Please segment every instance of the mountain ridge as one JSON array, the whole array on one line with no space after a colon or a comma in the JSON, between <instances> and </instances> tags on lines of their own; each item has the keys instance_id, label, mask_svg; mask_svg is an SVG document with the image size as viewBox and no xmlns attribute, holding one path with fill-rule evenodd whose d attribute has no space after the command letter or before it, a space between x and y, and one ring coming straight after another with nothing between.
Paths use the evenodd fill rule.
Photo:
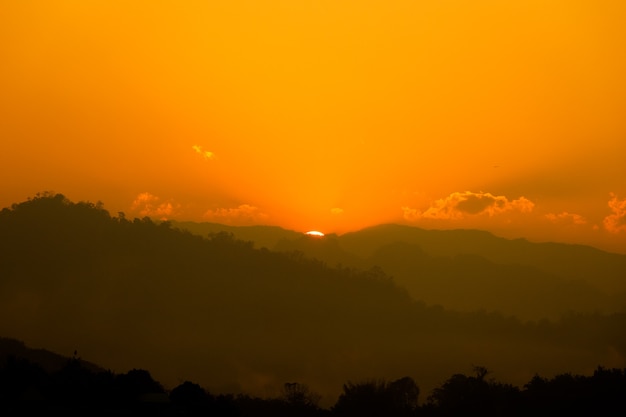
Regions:
<instances>
[{"instance_id":1,"label":"mountain ridge","mask_svg":"<svg viewBox=\"0 0 626 417\"><path fill-rule=\"evenodd\" d=\"M486 308L528 319L555 318L570 311L623 311L626 307L626 255L611 253L590 246L551 242L534 243L524 239L507 239L486 231L470 229L444 230L431 230L396 224L377 225L354 232L320 238L282 229L272 242L267 240L268 233L260 226L254 229L229 226L223 229L217 224L212 224L210 229L227 231L237 237L256 242L254 231L263 232L264 246L280 252L299 252L333 265L366 269L378 266L394 277L397 283L409 289L412 296L432 304L439 304L464 311ZM489 288L493 295L486 292L463 301L468 294L467 282L461 287L450 284L456 281L445 278L469 275L475 280L475 284ZM397 268L404 261L395 254L382 250L397 243L412 245L413 251L403 250L404 260L413 262L410 267L405 262L405 268ZM482 270L474 264L468 264L468 256L483 259ZM428 280L430 287L423 286ZM457 302L449 304L454 298Z\"/></svg>"},{"instance_id":2,"label":"mountain ridge","mask_svg":"<svg viewBox=\"0 0 626 417\"><path fill-rule=\"evenodd\" d=\"M327 398L333 397L344 382L376 377L395 379L410 374L422 383L425 393L452 373L478 363L496 370L512 383L525 383L536 373L589 372L599 365L623 367L626 349L623 331L626 313L577 312L550 320L524 320L491 310L457 311L447 305L436 306L412 295L381 268L356 268L348 265L334 266L299 251L273 251L235 238L227 232L202 237L147 218L131 220L112 216L100 206L92 203L74 203L59 195L41 196L0 211L0 334L58 352L80 351L82 355L116 372L136 367L153 371L156 378L173 388L181 377L194 380L213 392L266 394L278 391L286 381L304 381ZM340 235L321 240L298 234L299 244L331 249L340 243ZM484 259L459 257L461 263L482 267ZM414 248L409 245L407 257L413 258Z\"/></svg>"}]
</instances>

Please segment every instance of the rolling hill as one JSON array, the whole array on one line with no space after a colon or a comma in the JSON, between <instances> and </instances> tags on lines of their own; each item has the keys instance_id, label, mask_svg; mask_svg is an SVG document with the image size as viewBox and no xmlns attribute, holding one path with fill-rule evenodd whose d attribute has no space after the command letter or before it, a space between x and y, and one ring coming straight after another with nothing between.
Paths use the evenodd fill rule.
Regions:
<instances>
[{"instance_id":1,"label":"rolling hill","mask_svg":"<svg viewBox=\"0 0 626 417\"><path fill-rule=\"evenodd\" d=\"M189 229L195 233L226 231L238 238L281 252L297 252L325 261L328 265L367 269L377 266L393 277L397 284L406 288L413 297L431 304L462 311L486 310L533 320L545 318L556 319L571 312L618 312L626 310L626 255L605 252L588 246L553 243L535 243L522 239L504 239L487 232L475 230L429 230L399 225L382 225L339 236L334 235L318 238L270 227L234 227L200 223ZM184 228L187 224L175 224Z\"/></svg>"},{"instance_id":2,"label":"rolling hill","mask_svg":"<svg viewBox=\"0 0 626 417\"><path fill-rule=\"evenodd\" d=\"M623 366L626 355L625 313L571 314L559 320L527 322L489 311L463 312L426 303L402 287L380 268L336 267L298 251L272 251L220 232L206 238L146 219L113 217L99 205L86 202L73 203L60 194L39 196L0 211L0 335L59 352L81 351L81 356L117 373L136 367L149 370L170 389L184 380L194 380L213 392L246 392L263 396L274 394L288 381L304 381L332 404L344 382L373 378L395 379L408 375L419 381L425 394L451 374L480 363L494 370L498 379L523 384L535 374L550 375L565 371L589 373L599 365ZM427 256L410 244L403 247L382 247L368 256L375 260ZM468 263L480 269L496 263L479 258L457 258L466 269ZM341 236L335 240L300 241L299 245L342 245Z\"/></svg>"}]
</instances>

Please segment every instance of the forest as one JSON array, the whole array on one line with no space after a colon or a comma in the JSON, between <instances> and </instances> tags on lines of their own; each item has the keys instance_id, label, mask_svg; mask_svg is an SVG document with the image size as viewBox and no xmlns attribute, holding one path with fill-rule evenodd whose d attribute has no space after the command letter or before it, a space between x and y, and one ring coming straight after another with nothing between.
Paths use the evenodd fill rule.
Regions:
<instances>
[{"instance_id":1,"label":"forest","mask_svg":"<svg viewBox=\"0 0 626 417\"><path fill-rule=\"evenodd\" d=\"M418 401L421 393L418 385L410 376L391 381L380 379L344 383L336 403L326 409L319 405L320 396L303 383L286 381L278 397L261 398L243 394L212 394L195 382L184 381L169 391L146 370L136 368L120 375L101 369L83 361L75 355L50 370L26 358L34 352L19 341L0 338L0 352L7 351L0 366L0 410L5 415L16 415L20 413L61 413L65 415L197 415L230 417L349 416L367 417L450 416L549 416L557 415L586 416L623 415L626 411L626 369L607 369L599 367L589 376L566 373L547 378L536 375L521 388L490 378L488 368L476 365L470 375L455 373L439 386L422 402ZM63 357L46 352L58 362Z\"/></svg>"},{"instance_id":2,"label":"forest","mask_svg":"<svg viewBox=\"0 0 626 417\"><path fill-rule=\"evenodd\" d=\"M512 263L471 253L454 257L406 249L417 243L386 242L386 254L375 248L361 258L381 262L348 261L327 248L341 239L319 241L303 236L272 248L237 238L234 233L219 230L200 236L173 223L142 218L128 219L123 212L112 216L101 203L71 202L61 194L43 193L0 211L0 336L69 356L76 351L99 367L86 369L75 356L56 369L41 370L36 363L6 354L2 366L2 400L6 407L21 407L21 399L34 396L33 406L69 408L94 407L105 412L138 406L138 398L149 394L165 413L203 413L218 415L554 415L623 409L626 312L623 308L623 256L578 248L572 250L606 260L588 280L526 264L512 271ZM453 300L434 302L438 275L452 293L456 286L470 298L484 293L497 300L498 289L488 285L509 279L519 288L532 287L542 313L533 314L531 297L517 315L496 306L456 305ZM590 299L614 301L604 311L576 301L587 288ZM551 298L557 304L561 288L570 288L568 310L546 308ZM550 292L542 292L536 278L551 279ZM527 242L511 242L528 253L538 248ZM308 247L328 254L314 257Z\"/></svg>"}]
</instances>

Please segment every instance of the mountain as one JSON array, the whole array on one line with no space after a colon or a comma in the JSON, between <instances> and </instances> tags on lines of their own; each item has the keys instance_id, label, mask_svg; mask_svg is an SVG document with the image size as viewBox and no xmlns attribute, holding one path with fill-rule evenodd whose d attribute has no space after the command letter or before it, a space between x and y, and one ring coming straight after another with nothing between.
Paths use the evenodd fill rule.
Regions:
<instances>
[{"instance_id":1,"label":"mountain","mask_svg":"<svg viewBox=\"0 0 626 417\"><path fill-rule=\"evenodd\" d=\"M149 369L155 378L171 389L185 379L195 381L212 392L244 392L265 396L276 394L285 382L303 381L332 404L344 382L378 378L396 379L408 375L419 381L425 394L451 374L480 364L496 371L497 378L522 385L536 373L549 376L560 372L589 373L599 365L622 367L626 356L626 313L571 314L559 320L527 322L488 311L464 312L428 305L398 285L380 268L338 267L298 251L277 252L218 232L206 238L146 218L131 220L112 216L99 205L86 202L73 203L60 194L46 194L0 210L0 335L59 352L79 351L82 356L119 374L131 368ZM340 236L328 240L302 241L299 234L295 246L346 256ZM376 256L381 260L403 251L414 257L415 246L383 248ZM459 262L482 268L483 258L460 258Z\"/></svg>"},{"instance_id":2,"label":"mountain","mask_svg":"<svg viewBox=\"0 0 626 417\"><path fill-rule=\"evenodd\" d=\"M319 259L330 265L367 269L378 266L393 277L396 283L406 288L412 296L429 304L439 304L452 309L464 311L487 310L513 315L523 319L557 318L572 311L585 312L601 311L606 313L626 311L626 255L605 252L589 246L554 243L535 243L520 239L504 239L485 231L471 230L428 230L402 225L381 225L342 235L327 235L323 239L271 227L238 227L199 223L189 230L196 233L204 227L204 232L226 231L237 237L280 252L300 252L307 256Z\"/></svg>"},{"instance_id":3,"label":"mountain","mask_svg":"<svg viewBox=\"0 0 626 417\"><path fill-rule=\"evenodd\" d=\"M295 252L299 252L309 257L321 260L332 266L336 266L340 265L349 267L362 268L371 267L363 259L356 255L343 249L341 246L340 239L337 235L331 234L321 237L300 234L292 239L282 239L276 243L272 250L286 253Z\"/></svg>"},{"instance_id":4,"label":"mountain","mask_svg":"<svg viewBox=\"0 0 626 417\"><path fill-rule=\"evenodd\" d=\"M523 239L508 239L497 237L487 231L469 230L426 230L409 226L393 225L381 225L350 233L341 236L341 244L344 249L363 257L369 256L382 246L397 242L403 242L417 245L431 256L451 257L460 254L465 254L481 256L495 263L521 265L534 267L564 279L586 281L603 290L610 291L626 291L626 255L606 252L589 246L549 242L541 243L533 243Z\"/></svg>"},{"instance_id":5,"label":"mountain","mask_svg":"<svg viewBox=\"0 0 626 417\"><path fill-rule=\"evenodd\" d=\"M418 246L402 242L397 242L382 247L368 258L368 262L380 266L383 270L392 275L398 284L406 287L412 295L432 304L439 304L462 311L473 311L478 310L497 311L524 319L540 320L544 318L555 319L571 311L586 312L602 311L607 312L620 311L625 298L605 292L586 282L561 278L534 266L495 263L481 256L472 254L457 254L450 257L430 256Z\"/></svg>"},{"instance_id":6,"label":"mountain","mask_svg":"<svg viewBox=\"0 0 626 417\"><path fill-rule=\"evenodd\" d=\"M45 349L37 349L28 347L21 341L12 338L0 337L0 364L4 364L9 358L22 359L26 360L31 363L39 366L45 371L50 373L58 371L67 365L68 361L73 359L77 360L82 368L95 373L104 372L104 369L90 362L77 358L75 353L73 358L55 353Z\"/></svg>"},{"instance_id":7,"label":"mountain","mask_svg":"<svg viewBox=\"0 0 626 417\"><path fill-rule=\"evenodd\" d=\"M281 241L286 240L291 241L296 240L302 236L302 233L289 230L274 226L232 226L215 223L205 222L177 221L170 221L172 227L183 230L187 230L195 234L206 237L212 234L222 232L231 233L239 240L255 242L255 247L273 249Z\"/></svg>"}]
</instances>

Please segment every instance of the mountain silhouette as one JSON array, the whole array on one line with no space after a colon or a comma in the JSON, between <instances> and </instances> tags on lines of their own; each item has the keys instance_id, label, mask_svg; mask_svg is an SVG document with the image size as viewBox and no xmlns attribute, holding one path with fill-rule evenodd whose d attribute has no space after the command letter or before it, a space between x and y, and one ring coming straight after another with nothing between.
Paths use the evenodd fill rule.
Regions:
<instances>
[{"instance_id":1,"label":"mountain silhouette","mask_svg":"<svg viewBox=\"0 0 626 417\"><path fill-rule=\"evenodd\" d=\"M0 211L0 335L59 352L77 352L116 373L135 368L148 369L168 388L178 385L182 378L197 381L212 392L246 392L264 395L279 391L286 381L305 381L331 404L343 382L377 376L393 380L412 374L426 393L447 376L474 363L484 363L512 383L525 383L536 373L551 375L564 371L589 372L599 365L618 366L626 358L625 313L572 313L558 320L524 321L490 311L461 312L430 305L413 296L380 268L358 268L307 257L302 251L270 251L221 231L205 237L171 227L171 223L111 216L100 204L69 201L61 194L43 194ZM310 244L321 254L344 246L339 236L328 241L299 241L301 249ZM456 261L479 268L494 262L477 257L459 257ZM410 246L394 248L420 257L431 256Z\"/></svg>"},{"instance_id":2,"label":"mountain silhouette","mask_svg":"<svg viewBox=\"0 0 626 417\"><path fill-rule=\"evenodd\" d=\"M626 310L626 255L608 253L589 246L554 243L534 243L521 239L504 239L485 231L471 230L430 230L398 225L381 225L342 235L329 235L323 238L312 238L303 234L265 226L239 227L198 223L190 230L196 233L209 230L213 232L226 231L241 239L282 252L295 252L324 261L329 265L364 269L379 267L394 278L396 283L408 289L411 295L430 304L439 304L452 309L464 311L486 310L533 320L545 318L557 319L568 312L620 312Z\"/></svg>"},{"instance_id":3,"label":"mountain silhouette","mask_svg":"<svg viewBox=\"0 0 626 417\"><path fill-rule=\"evenodd\" d=\"M589 246L549 242L535 243L522 239L507 239L495 236L489 232L476 230L427 230L414 227L398 225L380 225L340 236L343 249L363 257L371 256L380 246L396 242L403 242L418 245L431 256L451 257L460 254L479 255L497 264L510 264L534 267L564 279L586 281L603 290L626 292L626 255L606 252Z\"/></svg>"},{"instance_id":4,"label":"mountain silhouette","mask_svg":"<svg viewBox=\"0 0 626 417\"><path fill-rule=\"evenodd\" d=\"M239 240L248 241L252 241L257 248L261 248L274 249L279 242L283 240L295 240L301 237L302 233L281 228L277 226L231 226L222 224L206 222L176 221L172 220L171 223L172 228L187 230L197 235L206 236L216 233L223 232L229 233Z\"/></svg>"},{"instance_id":5,"label":"mountain silhouette","mask_svg":"<svg viewBox=\"0 0 626 417\"><path fill-rule=\"evenodd\" d=\"M41 367L45 371L50 373L59 371L72 359L76 360L84 369L94 373L105 372L103 368L93 363L84 360L77 357L78 352L76 350L73 356L62 355L42 348L35 349L27 346L21 341L10 338L0 337L0 364L5 363L9 358L13 358L21 360L26 360Z\"/></svg>"}]
</instances>

